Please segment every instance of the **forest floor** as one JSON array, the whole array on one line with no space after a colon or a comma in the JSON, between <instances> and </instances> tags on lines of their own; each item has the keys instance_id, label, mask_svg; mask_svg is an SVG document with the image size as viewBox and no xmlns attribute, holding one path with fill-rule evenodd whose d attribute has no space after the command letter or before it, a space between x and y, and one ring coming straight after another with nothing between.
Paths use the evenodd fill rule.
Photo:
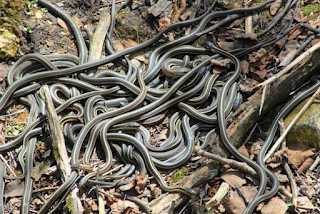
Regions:
<instances>
[{"instance_id":1,"label":"forest floor","mask_svg":"<svg viewBox=\"0 0 320 214\"><path fill-rule=\"evenodd\" d=\"M320 2L315 0L295 1L284 1L278 0L250 16L236 19L193 41L192 46L203 46L205 40L214 37L219 47L227 51L250 47L275 37L292 27L285 36L270 46L262 47L241 56L241 76L238 87L244 101L254 99L263 89L251 89L270 78L290 64L294 59L319 42L317 30L320 26ZM16 53L7 53L0 64L1 89L5 92L7 85L5 79L10 69L19 58L31 53L39 53L45 55L56 53L78 55L77 45L74 40L74 36L65 22L34 1L25 1L16 0L2 4L13 8L12 10L0 8L2 18L0 24L1 29L7 27L18 36L18 47ZM319 184L319 166L309 169L318 155L316 148L298 143L294 143L276 152L267 165L276 174L282 189L273 197L257 206L255 213L320 213ZM147 41L172 24L194 18L205 12L212 2L203 0L189 1L146 0L128 1L116 1L116 8L123 7L117 12L112 42L117 52L137 45ZM182 202L177 199L165 213L242 213L257 192L258 180L229 164L222 164L218 175L197 186L198 195ZM118 187L104 190L105 213L147 213L139 203L150 204L164 194L152 177L142 177L131 175L131 183ZM39 140L36 144L33 172L33 191L30 203L30 213L37 213L46 201L63 183L56 163L53 156L53 148L46 142ZM56 0L52 2L70 14L80 29L88 47L90 44L91 33L97 26L103 9L110 12L112 0ZM10 137L19 135L26 128L30 109L16 99L13 104L0 116L1 144L10 141ZM279 106L266 114L257 124L253 133L247 136L246 144L239 147L239 151L251 159L256 160L257 154L268 134L270 125L275 116L285 104L285 100ZM161 174L172 187L206 164L210 164L212 160L195 152L186 164L172 170L161 170ZM194 29L197 24L175 29L166 34L154 45L130 55L131 63L138 67L146 68L150 55L154 48L188 34ZM25 179L8 179L4 180L4 213L20 213ZM7 176L22 174L17 158L22 148L18 147L1 153L3 161L7 163ZM97 198L98 193L89 187L81 190L81 197L84 207L84 213L98 213L100 204ZM170 113L160 123L148 127L153 144L167 140L170 118ZM228 10L259 5L261 1L245 2L221 0L215 10ZM222 184L229 187L222 201L216 204L211 201ZM195 151L199 148L205 137L203 133L195 139ZM280 15L280 20L263 35L259 34ZM69 213L68 206L63 203L54 213ZM213 62L224 68L230 66L230 61ZM214 153L212 144L206 151ZM120 193L129 197L117 197L115 193ZM210 21L211 25L217 23L218 19ZM101 58L108 55L103 50ZM130 196L134 196L138 201L131 200ZM153 213L162 213L158 209ZM213 72L220 73L219 69Z\"/></svg>"}]
</instances>

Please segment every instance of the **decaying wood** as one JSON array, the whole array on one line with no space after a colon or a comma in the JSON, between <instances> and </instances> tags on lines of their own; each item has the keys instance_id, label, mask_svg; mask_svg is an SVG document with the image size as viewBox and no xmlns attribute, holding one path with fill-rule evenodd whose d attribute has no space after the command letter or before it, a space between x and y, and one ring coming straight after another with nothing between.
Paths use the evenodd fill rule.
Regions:
<instances>
[{"instance_id":1,"label":"decaying wood","mask_svg":"<svg viewBox=\"0 0 320 214\"><path fill-rule=\"evenodd\" d=\"M286 99L290 97L290 93L300 87L301 85L310 80L311 76L316 74L320 67L320 63L319 59L320 55L320 50L316 50L312 55L307 58L303 60L302 64L296 68L289 74L280 78L278 81L266 94L263 111L259 115L259 111L261 96L260 94L256 94L255 98L251 100L245 102L240 105L238 109L235 113L233 117L231 125L228 128L228 134L230 137L232 142L237 146L241 145L242 140L248 131L250 131L256 122L262 118L265 114L281 103Z\"/></svg>"},{"instance_id":2,"label":"decaying wood","mask_svg":"<svg viewBox=\"0 0 320 214\"><path fill-rule=\"evenodd\" d=\"M44 98L45 105L46 109L50 132L50 136L52 141L52 145L55 151L54 154L55 159L61 171L61 177L63 181L66 181L71 174L71 166L69 162L69 158L67 153L67 149L66 149L64 136L62 131L60 122L58 117L47 85L43 85L40 90ZM69 194L67 199L70 205L73 209L70 212L74 214L83 213L84 210L82 206L80 198L78 196L79 188L74 188Z\"/></svg>"},{"instance_id":3,"label":"decaying wood","mask_svg":"<svg viewBox=\"0 0 320 214\"><path fill-rule=\"evenodd\" d=\"M301 85L310 80L311 76L316 74L320 67L320 50L317 50L311 55L304 59L300 66L296 68L289 74L280 78L276 84L266 93L265 104L262 112L259 115L259 111L261 96L260 92L257 92L254 98L241 104L231 120L233 121L228 128L228 134L232 142L237 146L241 145L245 136L263 116L290 96L290 93L300 87ZM170 207L173 200L175 200L176 207L181 205L187 201L189 196L184 196L180 194L169 193L169 194L158 200L156 200L150 205L152 210L155 213L166 213ZM185 180L192 181L192 183L182 185L187 187L198 186L189 184L195 183L204 185L212 173L212 169L214 169L216 174L219 169L218 165L207 165L203 166L191 175L185 177ZM220 155L223 156L225 155L220 153L221 149L217 143L217 147L212 150L218 150Z\"/></svg>"},{"instance_id":4,"label":"decaying wood","mask_svg":"<svg viewBox=\"0 0 320 214\"><path fill-rule=\"evenodd\" d=\"M179 185L197 190L198 189L209 181L213 179L218 173L219 171L219 167L217 167L217 164L211 163L202 167L194 172L190 175L183 178L179 184L175 184L175 185ZM161 214L168 213L173 201L175 202L175 207L176 207L184 203L188 200L189 200L189 196L181 194L175 193L168 193L167 195L163 194L158 198L153 201L150 202L149 206L151 207L150 212L153 214Z\"/></svg>"}]
</instances>

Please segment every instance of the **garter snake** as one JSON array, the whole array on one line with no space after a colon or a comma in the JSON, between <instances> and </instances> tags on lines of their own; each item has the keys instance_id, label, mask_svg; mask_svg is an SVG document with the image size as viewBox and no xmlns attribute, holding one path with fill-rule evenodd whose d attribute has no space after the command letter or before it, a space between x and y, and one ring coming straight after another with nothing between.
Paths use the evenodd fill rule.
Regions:
<instances>
[{"instance_id":1,"label":"garter snake","mask_svg":"<svg viewBox=\"0 0 320 214\"><path fill-rule=\"evenodd\" d=\"M78 159L82 144L87 134L91 131L90 137L97 136L100 132L100 137L103 141L103 146L107 148L108 144L105 138L116 141L123 141L133 144L139 149L141 154L144 158L148 168L164 190L171 192L176 191L188 194L194 194L193 190L181 187L169 187L165 184L160 175L157 171L146 149L134 137L124 134L115 134L107 133L109 127L118 122L133 118L146 119L182 100L188 98L195 93L196 89L192 89L173 101L169 100L174 93L178 90L180 86L196 73L201 68L209 64L210 58L203 62L198 66L190 71L174 83L169 89L165 89L163 94L160 98L149 96L149 100L153 102L142 107L129 112L131 110L142 103L148 95L145 85L143 83L140 89L132 84L128 87L138 95L135 104L123 106L121 110L117 111L119 115L111 119L109 117L114 116L115 112L111 114L103 113L86 124L81 131L72 151L72 157L71 161L75 169L79 166ZM34 81L39 81L53 77L62 80L61 76L75 74L106 63L130 53L141 49L150 45L162 37L163 32L154 37L154 38L142 44L111 55L99 60L87 63L86 60L87 50L80 31L74 30L73 32L78 42L79 54L79 65L57 70L57 64L53 64L48 67L49 71L41 71L31 74L20 79L20 73L11 77L18 80L12 82L0 100L0 109L2 110L11 96L15 93L17 89ZM237 158L243 158L229 141L226 132L225 110L226 106L226 100L229 89L239 74L239 65L237 59L232 55L218 48L212 47L213 51L231 58L235 61L236 72L230 78L225 85L221 93L220 104L218 104L218 120L220 127L220 133L225 144ZM203 30L208 22L214 17L227 16L226 12L214 12L210 15L201 17L198 21L205 17L205 21L201 21L196 31L192 32L191 37L183 37L176 42L164 45L154 51L151 57L150 68L161 59L160 54L165 50L169 49L168 54L171 50L171 46L178 44L183 44L192 40L196 33ZM185 155L179 155L173 158L172 162L179 164L188 159L192 153L193 143L192 128L189 127L188 117L184 116L182 122L186 140L187 142L191 142L191 146L188 147ZM66 187L70 187L76 181L76 175L74 171L70 177L53 196L49 203L44 206L40 213L44 213L49 207L53 200L64 193ZM262 194L265 186L266 178L264 168L254 163L249 162L259 173L261 177L261 185L258 194L260 201L270 197ZM62 11L43 0L38 2L68 20L70 18ZM256 10L273 1L268 1L263 4L253 8L247 9L237 9L227 12L243 14ZM154 74L148 72L144 77L146 82L153 78ZM94 91L86 93L92 96L105 93L104 91ZM188 22L168 28L164 32L168 32L178 26L185 26ZM45 119L41 118L33 122L30 126L34 128L38 123ZM248 208L247 212L251 212L257 202L253 202ZM61 110L67 106L57 100L60 105L57 110ZM85 163L89 162L88 160L92 149L88 149L87 155ZM68 21L72 29L77 29L72 20ZM142 74L138 70L138 81L141 83ZM121 85L120 82L121 76L118 76L119 81L114 81L116 85ZM207 98L207 91L212 87L205 87L204 91ZM45 66L50 64L50 60L45 58ZM105 168L109 167L110 160L106 160ZM89 79L85 74L80 75L84 79ZM74 84L78 84L82 80L74 80ZM205 82L201 82L199 87L203 88ZM104 153L109 154L110 150L108 147ZM115 86L112 90L119 90L119 86ZM1 148L8 149L8 145L0 147ZM124 85L132 82L125 80ZM75 99L72 101L66 100L70 105ZM273 178L268 171L267 172L269 177ZM211 76L211 82L215 78ZM134 77L130 77L133 83ZM104 122L105 118L109 121ZM194 102L202 102L197 100ZM89 107L86 111L90 111ZM102 127L102 131L98 130Z\"/></svg>"}]
</instances>

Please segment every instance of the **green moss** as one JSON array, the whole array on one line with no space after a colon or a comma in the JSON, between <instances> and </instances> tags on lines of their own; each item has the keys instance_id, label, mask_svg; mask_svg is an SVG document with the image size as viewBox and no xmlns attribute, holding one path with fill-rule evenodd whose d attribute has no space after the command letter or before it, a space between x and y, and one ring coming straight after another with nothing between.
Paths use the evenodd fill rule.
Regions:
<instances>
[{"instance_id":1,"label":"green moss","mask_svg":"<svg viewBox=\"0 0 320 214\"><path fill-rule=\"evenodd\" d=\"M320 6L317 2L316 4L308 4L301 8L302 11L304 15L308 16L309 18L316 17L317 15L320 11Z\"/></svg>"},{"instance_id":2,"label":"green moss","mask_svg":"<svg viewBox=\"0 0 320 214\"><path fill-rule=\"evenodd\" d=\"M24 11L23 7L24 8L26 4L25 1L21 0L0 0L0 17L7 17L14 20L19 21L19 18L23 11Z\"/></svg>"},{"instance_id":3,"label":"green moss","mask_svg":"<svg viewBox=\"0 0 320 214\"><path fill-rule=\"evenodd\" d=\"M172 180L173 182L177 182L183 178L186 174L188 171L188 169L184 167L182 168L178 171L173 174L172 176Z\"/></svg>"},{"instance_id":4,"label":"green moss","mask_svg":"<svg viewBox=\"0 0 320 214\"><path fill-rule=\"evenodd\" d=\"M74 208L68 199L67 201L66 199L66 207L70 213L71 212L72 212Z\"/></svg>"}]
</instances>

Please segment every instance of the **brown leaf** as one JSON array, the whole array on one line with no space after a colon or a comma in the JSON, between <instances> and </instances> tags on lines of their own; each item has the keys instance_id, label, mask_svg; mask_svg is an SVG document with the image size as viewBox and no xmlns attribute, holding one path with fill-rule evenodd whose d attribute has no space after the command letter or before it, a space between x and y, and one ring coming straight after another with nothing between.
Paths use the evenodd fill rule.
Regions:
<instances>
[{"instance_id":1,"label":"brown leaf","mask_svg":"<svg viewBox=\"0 0 320 214\"><path fill-rule=\"evenodd\" d=\"M237 171L231 170L227 170L229 171L224 172L220 177L227 183L234 188L237 188L243 186L245 183L246 185L246 179L243 178L242 174Z\"/></svg>"},{"instance_id":2,"label":"brown leaf","mask_svg":"<svg viewBox=\"0 0 320 214\"><path fill-rule=\"evenodd\" d=\"M123 213L125 210L130 209L134 212L136 213L140 213L139 211L139 207L134 203L130 201L119 199L119 200L111 205L110 206L111 210L112 208L112 213Z\"/></svg>"},{"instance_id":3,"label":"brown leaf","mask_svg":"<svg viewBox=\"0 0 320 214\"><path fill-rule=\"evenodd\" d=\"M82 21L76 16L72 16L72 18L73 18L75 22L78 26L80 28L83 26Z\"/></svg>"},{"instance_id":4,"label":"brown leaf","mask_svg":"<svg viewBox=\"0 0 320 214\"><path fill-rule=\"evenodd\" d=\"M227 213L232 214L242 214L246 208L245 202L244 201L242 197L240 197L237 191L230 191L229 195L225 200L223 203L224 208L225 208Z\"/></svg>"},{"instance_id":5,"label":"brown leaf","mask_svg":"<svg viewBox=\"0 0 320 214\"><path fill-rule=\"evenodd\" d=\"M320 20L318 19L314 20L308 20L309 24L312 28L316 28L316 29L320 27Z\"/></svg>"},{"instance_id":6,"label":"brown leaf","mask_svg":"<svg viewBox=\"0 0 320 214\"><path fill-rule=\"evenodd\" d=\"M141 173L143 174L138 174L135 179L136 180L136 184L135 189L138 193L142 193L145 188L146 184L148 180L148 174Z\"/></svg>"},{"instance_id":7,"label":"brown leaf","mask_svg":"<svg viewBox=\"0 0 320 214\"><path fill-rule=\"evenodd\" d=\"M242 186L241 188L240 186L240 191L241 191L245 199L250 202L253 201L257 193L258 192L256 187L254 186Z\"/></svg>"},{"instance_id":8,"label":"brown leaf","mask_svg":"<svg viewBox=\"0 0 320 214\"><path fill-rule=\"evenodd\" d=\"M288 143L288 148L287 152L288 158L289 163L296 169L308 158L314 155L314 149L309 147L308 145L299 143L290 143L289 145Z\"/></svg>"},{"instance_id":9,"label":"brown leaf","mask_svg":"<svg viewBox=\"0 0 320 214\"><path fill-rule=\"evenodd\" d=\"M278 11L281 6L282 2L282 0L277 0L271 4L270 7L270 13L271 15L275 15Z\"/></svg>"},{"instance_id":10,"label":"brown leaf","mask_svg":"<svg viewBox=\"0 0 320 214\"><path fill-rule=\"evenodd\" d=\"M118 188L122 191L127 191L133 188L134 186L134 180L131 181L127 184L121 186Z\"/></svg>"},{"instance_id":11,"label":"brown leaf","mask_svg":"<svg viewBox=\"0 0 320 214\"><path fill-rule=\"evenodd\" d=\"M218 42L219 47L223 49L228 51L240 48L242 47L242 44L238 42L237 41L233 42L219 41L221 42Z\"/></svg>"},{"instance_id":12,"label":"brown leaf","mask_svg":"<svg viewBox=\"0 0 320 214\"><path fill-rule=\"evenodd\" d=\"M160 133L158 134L156 134L156 139L161 141L162 140L166 140L167 138L167 133L168 129L162 129Z\"/></svg>"},{"instance_id":13,"label":"brown leaf","mask_svg":"<svg viewBox=\"0 0 320 214\"><path fill-rule=\"evenodd\" d=\"M115 43L114 41L114 47L116 51L120 51L124 50L124 46L120 41L116 41Z\"/></svg>"},{"instance_id":14,"label":"brown leaf","mask_svg":"<svg viewBox=\"0 0 320 214\"><path fill-rule=\"evenodd\" d=\"M247 74L249 70L249 65L248 61L244 60L242 60L241 62L240 60L240 65L242 73Z\"/></svg>"},{"instance_id":15,"label":"brown leaf","mask_svg":"<svg viewBox=\"0 0 320 214\"><path fill-rule=\"evenodd\" d=\"M130 39L124 39L126 40L122 40L122 42L126 48L132 47L138 45L138 43Z\"/></svg>"},{"instance_id":16,"label":"brown leaf","mask_svg":"<svg viewBox=\"0 0 320 214\"><path fill-rule=\"evenodd\" d=\"M281 162L276 162L278 163L271 163L267 165L274 169L275 168L279 167L281 164Z\"/></svg>"},{"instance_id":17,"label":"brown leaf","mask_svg":"<svg viewBox=\"0 0 320 214\"><path fill-rule=\"evenodd\" d=\"M62 19L58 18L57 19L57 24L65 30L69 30L67 25Z\"/></svg>"},{"instance_id":18,"label":"brown leaf","mask_svg":"<svg viewBox=\"0 0 320 214\"><path fill-rule=\"evenodd\" d=\"M302 197L298 197L298 201L297 199L299 209L298 209L300 212L301 214L303 211L303 209L312 210L315 208L313 204L308 198L309 197L304 196Z\"/></svg>"},{"instance_id":19,"label":"brown leaf","mask_svg":"<svg viewBox=\"0 0 320 214\"><path fill-rule=\"evenodd\" d=\"M7 75L9 70L9 67L7 63L3 62L1 62L0 65L0 81L3 81Z\"/></svg>"},{"instance_id":20,"label":"brown leaf","mask_svg":"<svg viewBox=\"0 0 320 214\"><path fill-rule=\"evenodd\" d=\"M278 40L275 44L277 45L279 49L283 49L286 43L286 38L285 38Z\"/></svg>"},{"instance_id":21,"label":"brown leaf","mask_svg":"<svg viewBox=\"0 0 320 214\"><path fill-rule=\"evenodd\" d=\"M260 70L254 69L256 68L251 67L250 70L253 75L253 77L256 77L254 78L260 81L263 80L266 75L266 71L267 73L266 69Z\"/></svg>"},{"instance_id":22,"label":"brown leaf","mask_svg":"<svg viewBox=\"0 0 320 214\"><path fill-rule=\"evenodd\" d=\"M279 182L283 183L289 181L288 177L286 176L288 175L277 173L275 173L276 177L278 178Z\"/></svg>"},{"instance_id":23,"label":"brown leaf","mask_svg":"<svg viewBox=\"0 0 320 214\"><path fill-rule=\"evenodd\" d=\"M252 154L257 155L259 152L261 148L261 146L263 142L262 141L258 141L254 143L253 143L250 149L250 154Z\"/></svg>"},{"instance_id":24,"label":"brown leaf","mask_svg":"<svg viewBox=\"0 0 320 214\"><path fill-rule=\"evenodd\" d=\"M216 59L212 59L211 62L211 64L221 67L225 68L229 68L230 66L231 60L229 59L222 59L218 60Z\"/></svg>"},{"instance_id":25,"label":"brown leaf","mask_svg":"<svg viewBox=\"0 0 320 214\"><path fill-rule=\"evenodd\" d=\"M255 62L259 61L267 52L266 49L262 48L260 49L259 50L254 52L251 54L250 53L248 58L250 63L251 62Z\"/></svg>"},{"instance_id":26,"label":"brown leaf","mask_svg":"<svg viewBox=\"0 0 320 214\"><path fill-rule=\"evenodd\" d=\"M24 189L24 185L20 182L21 181L17 179L7 184L6 185L4 191L4 197L11 197L22 196L23 194Z\"/></svg>"},{"instance_id":27,"label":"brown leaf","mask_svg":"<svg viewBox=\"0 0 320 214\"><path fill-rule=\"evenodd\" d=\"M159 31L162 31L166 28L171 25L171 21L168 17L164 17L158 20L160 21L158 21L159 27Z\"/></svg>"},{"instance_id":28,"label":"brown leaf","mask_svg":"<svg viewBox=\"0 0 320 214\"><path fill-rule=\"evenodd\" d=\"M303 13L299 7L296 7L293 15L295 20L298 22L305 22L306 20L305 15L304 17Z\"/></svg>"},{"instance_id":29,"label":"brown leaf","mask_svg":"<svg viewBox=\"0 0 320 214\"><path fill-rule=\"evenodd\" d=\"M244 155L244 156L249 157L249 155L248 151L244 145L241 145L238 149L239 152Z\"/></svg>"},{"instance_id":30,"label":"brown leaf","mask_svg":"<svg viewBox=\"0 0 320 214\"><path fill-rule=\"evenodd\" d=\"M288 208L287 204L281 199L278 197L274 197L261 209L261 213L264 214L285 214Z\"/></svg>"},{"instance_id":31,"label":"brown leaf","mask_svg":"<svg viewBox=\"0 0 320 214\"><path fill-rule=\"evenodd\" d=\"M281 51L278 58L280 59L281 63L280 62L279 66L285 66L289 64L296 56L300 51L299 46L300 46L297 40L291 40L287 42L285 46L285 50Z\"/></svg>"}]
</instances>

